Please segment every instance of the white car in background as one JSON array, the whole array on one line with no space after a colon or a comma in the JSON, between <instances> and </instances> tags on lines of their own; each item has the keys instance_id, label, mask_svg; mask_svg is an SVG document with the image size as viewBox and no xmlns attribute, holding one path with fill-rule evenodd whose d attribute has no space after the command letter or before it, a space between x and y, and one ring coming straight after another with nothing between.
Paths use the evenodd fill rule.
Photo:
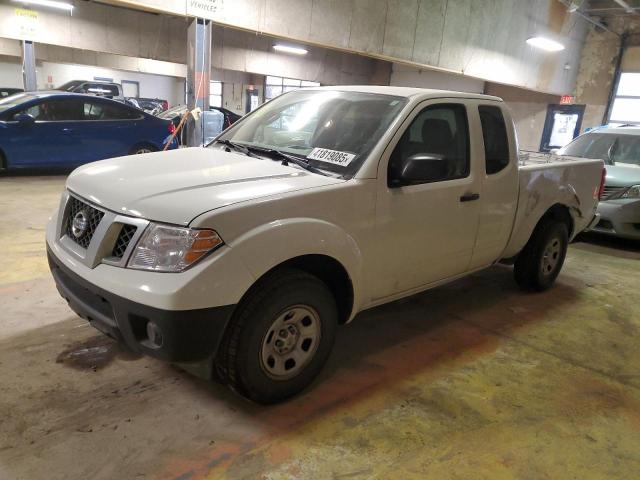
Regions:
<instances>
[{"instance_id":1,"label":"white car in background","mask_svg":"<svg viewBox=\"0 0 640 480\"><path fill-rule=\"evenodd\" d=\"M600 159L604 160L607 172L603 197L599 203L598 212L600 216L600 221L592 230L597 232L629 239L640 240L640 126L625 126L613 128L598 128L580 136L557 152L558 155L566 155L574 157Z\"/></svg>"}]
</instances>

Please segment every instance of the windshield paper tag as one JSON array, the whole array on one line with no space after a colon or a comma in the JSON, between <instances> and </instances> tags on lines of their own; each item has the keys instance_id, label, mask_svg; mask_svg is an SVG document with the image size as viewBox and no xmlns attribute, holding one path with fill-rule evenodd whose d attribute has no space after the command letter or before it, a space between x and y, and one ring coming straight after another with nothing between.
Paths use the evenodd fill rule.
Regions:
<instances>
[{"instance_id":1,"label":"windshield paper tag","mask_svg":"<svg viewBox=\"0 0 640 480\"><path fill-rule=\"evenodd\" d=\"M356 155L345 152L331 150L329 149L319 148L315 147L306 158L316 160L341 166L345 167L349 165Z\"/></svg>"}]
</instances>

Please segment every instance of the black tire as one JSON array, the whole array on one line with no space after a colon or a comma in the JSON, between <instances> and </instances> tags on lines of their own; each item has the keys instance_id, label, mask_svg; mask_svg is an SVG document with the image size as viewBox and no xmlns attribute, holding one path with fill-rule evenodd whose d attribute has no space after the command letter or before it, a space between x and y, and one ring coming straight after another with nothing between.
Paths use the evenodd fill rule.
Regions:
<instances>
[{"instance_id":1,"label":"black tire","mask_svg":"<svg viewBox=\"0 0 640 480\"><path fill-rule=\"evenodd\" d=\"M316 277L296 269L282 269L264 279L238 306L228 326L216 359L216 367L218 378L242 395L258 403L269 404L281 401L298 393L308 386L321 370L329 355L333 346L338 319L336 301L327 286ZM271 355L265 362L265 352L274 345L266 343L280 341L280 337L273 337L277 322L287 321L286 317L293 310L305 308L314 313L310 316L304 317L303 321L308 322L319 332L318 337L309 344L304 352L298 352L308 356L291 370L292 378L273 377L267 364L274 359ZM300 350L306 341L300 332L292 342L294 350ZM273 352L278 363L284 366L292 359Z\"/></svg>"},{"instance_id":2,"label":"black tire","mask_svg":"<svg viewBox=\"0 0 640 480\"><path fill-rule=\"evenodd\" d=\"M514 266L514 276L517 284L524 290L544 291L551 287L556 279L563 265L567 250L568 242L568 229L566 223L550 218L542 220L535 229L529 241L516 259Z\"/></svg>"},{"instance_id":3,"label":"black tire","mask_svg":"<svg viewBox=\"0 0 640 480\"><path fill-rule=\"evenodd\" d=\"M147 144L141 144L143 145L138 145L132 148L130 152L130 155L135 155L140 154L149 153L157 151L157 149L151 145Z\"/></svg>"}]
</instances>

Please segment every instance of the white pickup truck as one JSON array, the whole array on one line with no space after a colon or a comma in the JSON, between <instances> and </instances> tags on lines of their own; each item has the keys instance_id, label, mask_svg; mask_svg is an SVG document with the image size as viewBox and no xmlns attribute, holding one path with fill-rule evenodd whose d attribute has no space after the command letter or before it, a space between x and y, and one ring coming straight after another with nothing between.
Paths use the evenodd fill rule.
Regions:
<instances>
[{"instance_id":1,"label":"white pickup truck","mask_svg":"<svg viewBox=\"0 0 640 480\"><path fill-rule=\"evenodd\" d=\"M302 390L318 374L330 353L338 324L349 322L363 310L429 289L500 262L514 263L515 279L524 289L543 290L552 285L562 266L569 241L593 223L603 178L602 160L521 161L518 156L518 145L510 115L499 97L396 87L338 87L297 90L273 99L229 128L210 146L101 161L78 168L69 177L58 209L47 227L47 246L51 270L60 292L73 310L100 330L141 353L193 367L207 366L209 374L259 403L277 402Z\"/></svg>"}]
</instances>

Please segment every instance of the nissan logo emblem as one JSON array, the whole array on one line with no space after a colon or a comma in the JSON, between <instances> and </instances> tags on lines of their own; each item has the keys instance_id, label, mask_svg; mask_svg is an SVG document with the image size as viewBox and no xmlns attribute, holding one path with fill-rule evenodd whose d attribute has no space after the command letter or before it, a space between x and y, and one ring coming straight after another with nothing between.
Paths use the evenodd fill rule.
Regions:
<instances>
[{"instance_id":1,"label":"nissan logo emblem","mask_svg":"<svg viewBox=\"0 0 640 480\"><path fill-rule=\"evenodd\" d=\"M83 210L81 210L75 214L72 221L71 230L74 237L78 239L84 235L88 227L88 218L86 212Z\"/></svg>"}]
</instances>

